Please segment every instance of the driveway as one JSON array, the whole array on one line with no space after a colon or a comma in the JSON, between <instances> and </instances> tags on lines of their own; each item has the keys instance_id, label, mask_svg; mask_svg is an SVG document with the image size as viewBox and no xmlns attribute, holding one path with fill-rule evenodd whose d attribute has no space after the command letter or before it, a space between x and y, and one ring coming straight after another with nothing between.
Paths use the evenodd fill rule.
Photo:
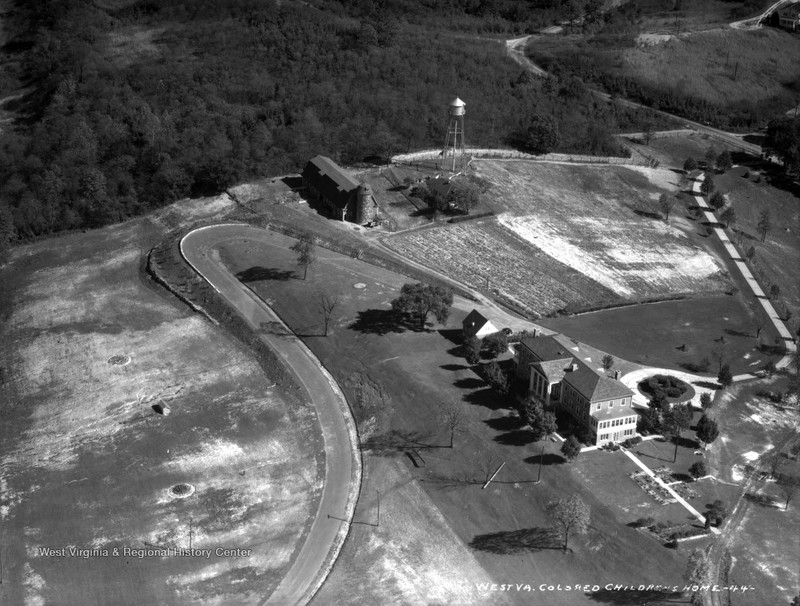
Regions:
<instances>
[{"instance_id":1,"label":"driveway","mask_svg":"<svg viewBox=\"0 0 800 606\"><path fill-rule=\"evenodd\" d=\"M307 604L325 580L346 538L359 493L362 472L355 424L346 400L337 383L316 357L285 325L266 303L245 286L223 266L215 250L218 245L234 239L244 238L270 244L270 232L240 224L229 224L200 228L189 233L181 241L181 252L188 263L258 332L261 339L274 350L295 375L308 394L316 411L324 440L325 458L325 479L315 518L287 573L271 596L260 603L270 605ZM273 327L278 322L285 330L260 331L264 322Z\"/></svg>"}]
</instances>

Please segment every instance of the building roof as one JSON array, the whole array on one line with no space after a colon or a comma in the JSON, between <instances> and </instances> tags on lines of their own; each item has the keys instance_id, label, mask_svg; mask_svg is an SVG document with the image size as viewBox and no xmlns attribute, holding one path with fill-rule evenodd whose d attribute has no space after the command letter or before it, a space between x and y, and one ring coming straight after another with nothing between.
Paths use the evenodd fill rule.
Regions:
<instances>
[{"instance_id":1,"label":"building roof","mask_svg":"<svg viewBox=\"0 0 800 606\"><path fill-rule=\"evenodd\" d=\"M472 327L477 331L485 325L489 320L483 316L477 310L473 309L464 319L462 322L462 325Z\"/></svg>"},{"instance_id":2,"label":"building roof","mask_svg":"<svg viewBox=\"0 0 800 606\"><path fill-rule=\"evenodd\" d=\"M554 360L572 357L572 354L567 347L551 336L542 336L538 337L526 337L520 340L520 344L528 349L537 357L541 360Z\"/></svg>"},{"instance_id":3,"label":"building roof","mask_svg":"<svg viewBox=\"0 0 800 606\"><path fill-rule=\"evenodd\" d=\"M537 367L550 383L558 383L563 379L566 373L566 370L572 362L572 357L563 359L538 362L533 364L533 366Z\"/></svg>"},{"instance_id":4,"label":"building roof","mask_svg":"<svg viewBox=\"0 0 800 606\"><path fill-rule=\"evenodd\" d=\"M630 406L620 407L621 406L616 406L610 409L606 407L601 408L601 410L591 410L590 415L598 421L598 423L602 421L611 420L624 417L634 416L638 417L638 414L635 409Z\"/></svg>"},{"instance_id":5,"label":"building roof","mask_svg":"<svg viewBox=\"0 0 800 606\"><path fill-rule=\"evenodd\" d=\"M319 155L307 161L302 173L303 178L307 180L326 198L340 208L344 208L352 198L353 194L361 184L329 158Z\"/></svg>"},{"instance_id":6,"label":"building roof","mask_svg":"<svg viewBox=\"0 0 800 606\"><path fill-rule=\"evenodd\" d=\"M558 366L563 369L563 381L568 383L583 396L592 402L632 396L632 391L619 381L602 376L578 358L574 357L565 346L552 336L530 337L521 340L520 344L529 350L543 362L538 364L549 379L545 367L556 376Z\"/></svg>"}]
</instances>

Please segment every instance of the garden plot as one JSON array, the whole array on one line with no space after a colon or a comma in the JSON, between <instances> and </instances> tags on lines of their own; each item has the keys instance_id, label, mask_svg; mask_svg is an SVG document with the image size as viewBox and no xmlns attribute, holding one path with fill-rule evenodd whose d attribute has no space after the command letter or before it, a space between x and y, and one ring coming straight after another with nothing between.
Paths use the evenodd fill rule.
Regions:
<instances>
[{"instance_id":1,"label":"garden plot","mask_svg":"<svg viewBox=\"0 0 800 606\"><path fill-rule=\"evenodd\" d=\"M488 285L491 290L521 307L543 314L573 306L588 306L599 302L610 303L622 300L612 290L574 269L520 238L491 219L451 225L437 229L427 229L391 236L384 241L391 248L411 259L424 264L475 288L482 289Z\"/></svg>"}]
</instances>

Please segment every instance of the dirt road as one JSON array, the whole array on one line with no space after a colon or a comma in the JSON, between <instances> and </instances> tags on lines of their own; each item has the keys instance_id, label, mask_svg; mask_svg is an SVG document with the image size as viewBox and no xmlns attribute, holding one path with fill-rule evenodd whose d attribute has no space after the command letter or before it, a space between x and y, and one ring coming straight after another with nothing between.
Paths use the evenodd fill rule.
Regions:
<instances>
[{"instance_id":1,"label":"dirt road","mask_svg":"<svg viewBox=\"0 0 800 606\"><path fill-rule=\"evenodd\" d=\"M361 484L361 466L355 425L346 401L336 382L310 350L300 341L268 306L224 267L215 252L217 246L227 241L244 237L251 240L269 242L271 232L239 224L229 224L196 229L181 240L181 250L184 257L228 302L254 329L259 330L261 339L277 352L307 391L316 410L325 443L325 478L318 510L310 530L286 575L273 593L261 603L271 605L307 604L320 587L335 561L347 535ZM262 330L263 326L282 326L281 330Z\"/></svg>"}]
</instances>

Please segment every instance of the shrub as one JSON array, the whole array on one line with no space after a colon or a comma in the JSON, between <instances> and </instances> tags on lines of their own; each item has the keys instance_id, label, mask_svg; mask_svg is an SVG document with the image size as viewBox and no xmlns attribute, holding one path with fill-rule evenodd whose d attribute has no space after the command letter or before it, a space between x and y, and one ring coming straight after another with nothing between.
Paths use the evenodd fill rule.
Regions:
<instances>
[{"instance_id":1,"label":"shrub","mask_svg":"<svg viewBox=\"0 0 800 606\"><path fill-rule=\"evenodd\" d=\"M689 469L689 473L695 480L706 475L707 473L707 469L705 463L702 461L696 461Z\"/></svg>"},{"instance_id":2,"label":"shrub","mask_svg":"<svg viewBox=\"0 0 800 606\"><path fill-rule=\"evenodd\" d=\"M708 392L705 392L701 395L700 400L701 406L704 411L711 408L713 404L711 396Z\"/></svg>"},{"instance_id":3,"label":"shrub","mask_svg":"<svg viewBox=\"0 0 800 606\"><path fill-rule=\"evenodd\" d=\"M648 528L655 523L655 519L652 517L639 517L634 523L637 527L644 528Z\"/></svg>"},{"instance_id":4,"label":"shrub","mask_svg":"<svg viewBox=\"0 0 800 606\"><path fill-rule=\"evenodd\" d=\"M642 439L640 436L635 436L625 440L622 444L627 448L631 448L635 446L640 443L641 443Z\"/></svg>"}]
</instances>

